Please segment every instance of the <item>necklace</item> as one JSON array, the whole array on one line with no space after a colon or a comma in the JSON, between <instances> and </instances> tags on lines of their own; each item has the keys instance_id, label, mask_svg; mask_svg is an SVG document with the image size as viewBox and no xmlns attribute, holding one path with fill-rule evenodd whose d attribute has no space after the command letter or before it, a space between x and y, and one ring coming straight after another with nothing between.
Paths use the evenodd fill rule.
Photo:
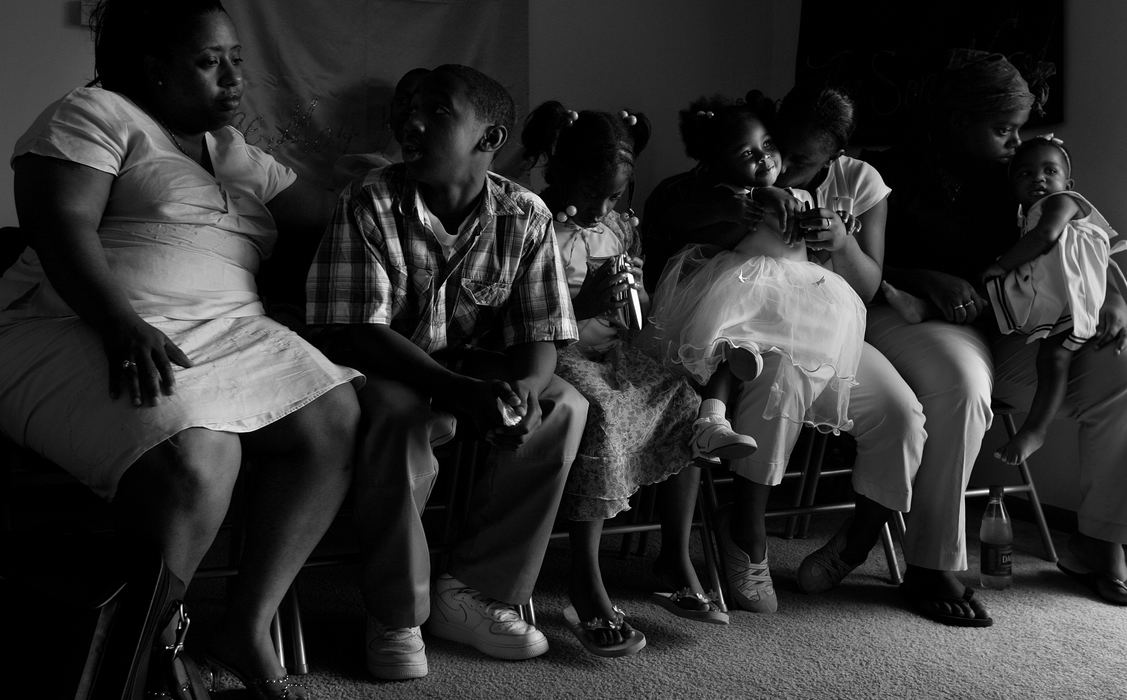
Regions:
<instances>
[{"instance_id":1,"label":"necklace","mask_svg":"<svg viewBox=\"0 0 1127 700\"><path fill-rule=\"evenodd\" d=\"M157 120L158 123L175 146L181 153L190 158L186 151L173 133L170 128L165 125L163 121Z\"/></svg>"},{"instance_id":2,"label":"necklace","mask_svg":"<svg viewBox=\"0 0 1127 700\"><path fill-rule=\"evenodd\" d=\"M205 145L201 147L201 156L199 160L190 156L171 130L160 120L156 120L158 124L163 130L178 150L186 157L200 165L210 173L214 174L213 167L210 160L210 154Z\"/></svg>"}]
</instances>

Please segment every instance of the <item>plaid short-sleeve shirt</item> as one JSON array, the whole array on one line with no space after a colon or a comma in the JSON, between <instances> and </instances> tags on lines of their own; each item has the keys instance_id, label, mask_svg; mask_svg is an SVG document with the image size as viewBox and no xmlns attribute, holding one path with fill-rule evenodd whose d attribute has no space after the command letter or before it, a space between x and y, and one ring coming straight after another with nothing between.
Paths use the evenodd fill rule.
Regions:
<instances>
[{"instance_id":1,"label":"plaid short-sleeve shirt","mask_svg":"<svg viewBox=\"0 0 1127 700\"><path fill-rule=\"evenodd\" d=\"M401 163L373 171L342 192L307 279L307 320L311 325L360 324L386 324L428 353L474 344L498 349L527 342L576 340L577 329L549 212L537 195L494 173L488 174L481 204L465 225L448 261L444 256L414 186Z\"/></svg>"}]
</instances>

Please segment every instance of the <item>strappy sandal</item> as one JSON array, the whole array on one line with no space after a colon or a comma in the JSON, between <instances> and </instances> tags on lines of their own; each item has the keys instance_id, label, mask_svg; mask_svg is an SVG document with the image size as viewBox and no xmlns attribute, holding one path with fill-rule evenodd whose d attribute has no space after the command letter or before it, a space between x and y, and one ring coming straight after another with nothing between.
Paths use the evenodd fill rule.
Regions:
<instances>
[{"instance_id":1,"label":"strappy sandal","mask_svg":"<svg viewBox=\"0 0 1127 700\"><path fill-rule=\"evenodd\" d=\"M1059 570L1081 582L1093 591L1102 600L1111 604L1123 606L1127 604L1127 582L1117 578L1108 572L1101 573L1089 570L1083 570L1077 566L1058 561L1057 566Z\"/></svg>"},{"instance_id":2,"label":"strappy sandal","mask_svg":"<svg viewBox=\"0 0 1127 700\"><path fill-rule=\"evenodd\" d=\"M685 587L673 592L653 592L650 596L651 601L677 616L695 621L716 624L729 624L729 615L721 611L719 606L715 601L713 593L694 593L690 588Z\"/></svg>"},{"instance_id":3,"label":"strappy sandal","mask_svg":"<svg viewBox=\"0 0 1127 700\"><path fill-rule=\"evenodd\" d=\"M599 645L591 637L591 632L608 631L620 631L624 627L625 612L617 606L613 607L614 615L613 619L605 619L597 616L589 620L581 621L574 606L569 605L562 611L568 627L588 652L601 657L614 658L634 655L646 646L646 636L639 630L632 627L632 634L619 643L611 645Z\"/></svg>"},{"instance_id":4,"label":"strappy sandal","mask_svg":"<svg viewBox=\"0 0 1127 700\"><path fill-rule=\"evenodd\" d=\"M277 678L251 678L236 668L213 655L208 654L206 658L209 664L224 670L234 676L241 682L251 698L255 700L307 700L308 696L305 692L304 686L292 680L287 673Z\"/></svg>"},{"instance_id":5,"label":"strappy sandal","mask_svg":"<svg viewBox=\"0 0 1127 700\"><path fill-rule=\"evenodd\" d=\"M715 624L729 624L729 615L722 610L717 602L719 597L714 590L707 593L695 593L689 586L679 586L671 572L663 568L658 561L654 563L653 575L660 590L651 593L650 601L662 607L672 614L691 620Z\"/></svg>"},{"instance_id":6,"label":"strappy sandal","mask_svg":"<svg viewBox=\"0 0 1127 700\"><path fill-rule=\"evenodd\" d=\"M776 613L779 606L770 571L766 554L761 562L752 562L749 555L741 549L732 541L730 533L730 516L726 511L718 515L717 522L718 538L722 557L724 561L728 582L731 588L731 597L737 607L748 611L760 613Z\"/></svg>"}]
</instances>

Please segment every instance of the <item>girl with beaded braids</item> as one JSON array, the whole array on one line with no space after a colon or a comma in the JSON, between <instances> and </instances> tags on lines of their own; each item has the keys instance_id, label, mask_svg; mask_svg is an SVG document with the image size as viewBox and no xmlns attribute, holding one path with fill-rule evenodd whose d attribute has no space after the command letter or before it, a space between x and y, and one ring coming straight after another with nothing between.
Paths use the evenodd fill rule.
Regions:
<instances>
[{"instance_id":1,"label":"girl with beaded braids","mask_svg":"<svg viewBox=\"0 0 1127 700\"><path fill-rule=\"evenodd\" d=\"M663 591L652 599L677 615L706 622L727 623L727 616L702 588L689 557L689 536L699 476L688 447L688 434L700 400L686 381L667 371L632 342L649 302L641 283L642 265L637 223L631 211L615 211L620 202L628 207L636 157L650 139L650 126L644 114L628 112L570 111L552 100L537 107L527 118L522 134L523 154L529 168L543 162L546 187L541 194L551 211L558 212L554 226L578 324L580 340L559 353L557 373L589 399L589 417L577 458L569 475L559 513L569 521L572 562L569 583L570 606L564 611L569 625L585 648L599 656L624 656L638 652L645 644L645 636L629 624L604 588L598 562L599 543L604 521L629 508L629 497L642 485L658 483L663 525L662 549L653 569Z\"/></svg>"},{"instance_id":2,"label":"girl with beaded braids","mask_svg":"<svg viewBox=\"0 0 1127 700\"><path fill-rule=\"evenodd\" d=\"M801 427L808 424L826 432L850 429L849 400L861 353L865 319L865 306L843 277L808 260L805 237L830 226L846 226L834 212L826 209L806 210L812 200L807 192L774 188L782 160L770 132L775 106L760 93L752 93L745 102L712 97L698 100L681 113L681 128L688 154L700 161L697 191L667 215L690 232L690 239L710 242L687 246L669 260L656 288L653 318L663 359L688 374L703 387L702 420L724 420L732 381L742 382L733 422L741 433L755 435L760 447L755 453L730 460L737 479L732 513L722 515L718 529L733 599L742 609L773 613L778 607L767 561L765 523L767 497L772 486L780 482ZM767 208L751 201L753 195L766 195ZM769 381L754 381L764 373Z\"/></svg>"}]
</instances>

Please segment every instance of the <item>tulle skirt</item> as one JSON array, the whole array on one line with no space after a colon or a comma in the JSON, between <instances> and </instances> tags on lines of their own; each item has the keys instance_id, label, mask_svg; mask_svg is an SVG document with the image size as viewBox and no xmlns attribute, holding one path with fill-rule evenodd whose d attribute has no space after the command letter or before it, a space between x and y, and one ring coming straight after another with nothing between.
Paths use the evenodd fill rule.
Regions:
<instances>
[{"instance_id":1,"label":"tulle skirt","mask_svg":"<svg viewBox=\"0 0 1127 700\"><path fill-rule=\"evenodd\" d=\"M755 354L777 353L783 358L774 377L759 378L772 382L771 396L764 410L765 419L780 417L830 431L849 430L848 404L862 350L866 313L862 301L842 277L816 264L724 251L709 255L714 249L691 246L670 260L657 286L652 317L662 359L688 373L697 382L705 384L732 349L743 349Z\"/></svg>"}]
</instances>

